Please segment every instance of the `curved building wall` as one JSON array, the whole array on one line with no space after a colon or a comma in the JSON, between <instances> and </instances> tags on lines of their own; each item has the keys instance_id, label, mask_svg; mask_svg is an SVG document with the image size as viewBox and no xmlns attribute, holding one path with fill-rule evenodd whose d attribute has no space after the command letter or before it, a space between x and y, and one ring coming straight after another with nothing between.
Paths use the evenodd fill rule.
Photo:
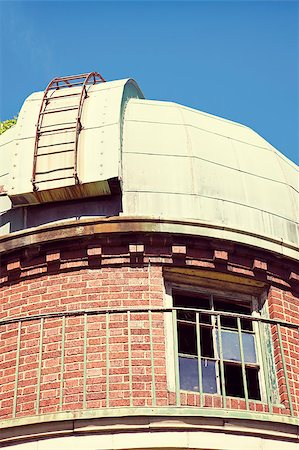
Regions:
<instances>
[{"instance_id":1,"label":"curved building wall","mask_svg":"<svg viewBox=\"0 0 299 450\"><path fill-rule=\"evenodd\" d=\"M87 146L82 130L78 164L85 173L82 181L96 183L99 195L87 197L83 187L79 199L71 186L66 186L67 201L48 185L50 197L43 198L31 189L30 164L24 165L24 180L20 179L24 154L32 162L34 134L33 116L25 109L37 108L43 94L35 94L27 100L16 126L0 137L1 166L1 195L0 285L0 445L23 450L69 449L174 448L212 449L240 448L240 442L247 449L295 449L298 444L299 410L299 300L297 167L247 127L172 103L143 100L136 82L124 80L91 87L82 119L91 137ZM36 205L15 206L25 193L25 200L42 202ZM19 186L18 198L10 189Z\"/></svg>"},{"instance_id":2,"label":"curved building wall","mask_svg":"<svg viewBox=\"0 0 299 450\"><path fill-rule=\"evenodd\" d=\"M106 228L101 228L103 221L81 223L79 227L60 225L46 232L44 241L35 244L38 232L30 231L31 244L24 250L16 248L1 259L0 295L1 299L0 421L2 445L33 439L32 448L43 438L59 437L59 432L67 435L63 445L70 445L68 439L83 433L87 437L92 429L100 438L108 431L117 437L122 430L133 431L140 448L146 448L141 441L141 429L152 425L159 434L170 427L173 433L181 429L177 443L185 441L185 433L197 430L197 444L192 448L205 448L200 433L212 429L222 435L227 435L224 422L242 431L245 442L258 435L261 442L273 439L273 446L286 438L290 447L296 443L299 408L298 373L298 336L299 312L298 279L289 272L297 268L285 259L283 266L279 259L256 249L249 250L241 245L232 247L229 242L156 232L153 224L131 222L106 220ZM177 372L179 356L176 347L176 314L181 314L180 309L174 309L176 292L188 293L200 303L201 296L210 294L236 302L255 299L257 308L252 321L260 329L254 333L261 395L259 400L239 398L228 394L224 398L219 387L215 393L181 388L182 374ZM153 433L147 444L152 448L157 446L157 438ZM103 418L110 423L101 429ZM217 448L217 438L209 447ZM57 237L51 244L51 233ZM145 423L138 417L147 417ZM167 440L160 444L167 447Z\"/></svg>"}]
</instances>

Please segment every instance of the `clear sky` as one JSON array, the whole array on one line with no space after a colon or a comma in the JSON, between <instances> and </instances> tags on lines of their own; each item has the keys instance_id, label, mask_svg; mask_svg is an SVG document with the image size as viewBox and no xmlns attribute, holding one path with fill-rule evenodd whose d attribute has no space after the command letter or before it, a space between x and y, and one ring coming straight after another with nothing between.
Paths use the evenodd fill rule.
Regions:
<instances>
[{"instance_id":1,"label":"clear sky","mask_svg":"<svg viewBox=\"0 0 299 450\"><path fill-rule=\"evenodd\" d=\"M2 120L10 118L18 113L25 98L34 91L43 90L52 77L94 71L98 71L108 80L131 77L136 79L147 98L173 101L244 124L252 128L293 161L299 163L299 88L298 84L299 4L297 0L199 1L64 1L0 1L0 32L1 42L0 65L0 116Z\"/></svg>"}]
</instances>

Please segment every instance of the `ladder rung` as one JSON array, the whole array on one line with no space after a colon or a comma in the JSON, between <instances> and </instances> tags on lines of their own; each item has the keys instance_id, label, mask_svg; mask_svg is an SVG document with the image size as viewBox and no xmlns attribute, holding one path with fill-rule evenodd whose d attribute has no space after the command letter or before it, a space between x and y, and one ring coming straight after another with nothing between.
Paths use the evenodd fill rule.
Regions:
<instances>
[{"instance_id":1,"label":"ladder rung","mask_svg":"<svg viewBox=\"0 0 299 450\"><path fill-rule=\"evenodd\" d=\"M48 101L54 99L58 99L66 97L76 96L81 95L81 91L79 92L69 94L61 95L62 96L47 97L46 100Z\"/></svg>"},{"instance_id":2,"label":"ladder rung","mask_svg":"<svg viewBox=\"0 0 299 450\"><path fill-rule=\"evenodd\" d=\"M37 154L36 157L47 156L68 152L73 152L76 150L73 148L71 149L66 149L53 152L45 153L41 154Z\"/></svg>"},{"instance_id":3,"label":"ladder rung","mask_svg":"<svg viewBox=\"0 0 299 450\"><path fill-rule=\"evenodd\" d=\"M93 77L91 77L90 80L88 80L85 84L85 79L82 80L82 81L74 83L68 83L63 80L59 80L57 85L56 80L53 84L49 89L48 92L53 91L55 91L61 89L70 88L79 86L83 86L83 85L87 86L95 84L93 80ZM59 83L65 83L64 85Z\"/></svg>"},{"instance_id":4,"label":"ladder rung","mask_svg":"<svg viewBox=\"0 0 299 450\"><path fill-rule=\"evenodd\" d=\"M40 183L42 183L56 181L67 179L75 179L75 178L74 174L73 176L63 177L56 178L45 180L41 180L39 181L35 180L34 183L36 185Z\"/></svg>"},{"instance_id":5,"label":"ladder rung","mask_svg":"<svg viewBox=\"0 0 299 450\"><path fill-rule=\"evenodd\" d=\"M58 109L56 110L52 110L43 112L39 115L51 114L52 113L60 112L64 112L72 110L78 110L78 106L74 107L72 107L58 110Z\"/></svg>"},{"instance_id":6,"label":"ladder rung","mask_svg":"<svg viewBox=\"0 0 299 450\"><path fill-rule=\"evenodd\" d=\"M39 129L38 133L39 135L42 134L47 133L51 133L55 132L68 130L75 129L76 129L76 124L75 126L67 127L56 129L49 129L44 131L40 131ZM42 127L40 128L44 128L46 127Z\"/></svg>"},{"instance_id":7,"label":"ladder rung","mask_svg":"<svg viewBox=\"0 0 299 450\"><path fill-rule=\"evenodd\" d=\"M80 79L85 78L90 74L88 73L82 73L84 74L73 75L61 77L55 77L53 81L65 80Z\"/></svg>"},{"instance_id":8,"label":"ladder rung","mask_svg":"<svg viewBox=\"0 0 299 450\"><path fill-rule=\"evenodd\" d=\"M36 172L36 175L43 175L49 173L55 172L57 171L68 170L73 169L74 171L74 167L72 166L70 167L65 167L49 170L48 171Z\"/></svg>"},{"instance_id":9,"label":"ladder rung","mask_svg":"<svg viewBox=\"0 0 299 450\"><path fill-rule=\"evenodd\" d=\"M65 126L66 128L75 126L76 121L69 121L71 122L66 122L58 123L57 126ZM48 128L48 129L53 126L54 126L53 124L51 125L45 125L40 127L40 129L43 128Z\"/></svg>"},{"instance_id":10,"label":"ladder rung","mask_svg":"<svg viewBox=\"0 0 299 450\"><path fill-rule=\"evenodd\" d=\"M56 146L61 145L75 144L75 141L71 141L67 142L64 142L51 144L45 145L39 145L38 147L39 149L43 148Z\"/></svg>"},{"instance_id":11,"label":"ladder rung","mask_svg":"<svg viewBox=\"0 0 299 450\"><path fill-rule=\"evenodd\" d=\"M78 86L81 86L85 83L83 82L70 83L68 84L62 85L56 84L56 82L55 81L56 86L54 85L49 88L49 92L53 90L57 90L63 88L70 88ZM64 81L58 81L58 83L62 83Z\"/></svg>"}]
</instances>

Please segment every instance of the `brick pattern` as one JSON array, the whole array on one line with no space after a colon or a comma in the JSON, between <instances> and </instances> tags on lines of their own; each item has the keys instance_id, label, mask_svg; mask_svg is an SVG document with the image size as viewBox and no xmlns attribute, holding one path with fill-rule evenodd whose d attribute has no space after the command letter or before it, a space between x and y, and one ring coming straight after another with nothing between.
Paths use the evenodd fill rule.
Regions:
<instances>
[{"instance_id":1,"label":"brick pattern","mask_svg":"<svg viewBox=\"0 0 299 450\"><path fill-rule=\"evenodd\" d=\"M198 393L188 392L184 392L180 394L180 400L181 406L189 406L200 407L201 405L200 395ZM220 395L210 394L203 394L203 401L202 405L203 407L220 409L224 407L223 400ZM227 397L226 400L226 408L229 409L242 410L246 410L246 404L244 399L239 398ZM259 401L249 400L249 410L254 411L258 413L269 413L269 409L268 405ZM273 406L273 414L281 414L285 415L290 413L283 405L281 406ZM176 406L176 402L175 393L171 392L168 395L169 406L170 405Z\"/></svg>"},{"instance_id":2,"label":"brick pattern","mask_svg":"<svg viewBox=\"0 0 299 450\"><path fill-rule=\"evenodd\" d=\"M14 390L17 388L16 417L28 416L87 408L134 406L153 406L152 392L153 384L151 360L149 314L132 312L130 316L130 336L128 330L128 313L109 314L109 402L106 397L107 386L106 315L88 315L86 338L86 373L84 373L84 316L66 317L64 351L62 355L63 318L47 318L44 322L42 346L40 341L41 320L23 321L21 329L21 340L17 384L15 362L17 353L18 327L16 323L2 326L0 343L0 418L12 418L14 410ZM10 280L7 275L3 275L0 293L0 318L5 319L51 313L104 309L144 307L163 307L163 289L162 262L172 263L173 248L169 246L169 253L156 249L159 257L150 255L151 262L159 265L143 265L145 258L141 244L134 245L131 249L131 255L127 256L128 248L115 248L105 260L105 249L99 246L89 248L87 260L80 258L80 249L48 252L48 265L58 264L52 274L42 262L42 257L24 266L10 266L12 273L17 272L17 278ZM152 318L155 385L157 406L175 405L175 394L167 391L164 321L162 313L153 313ZM299 299L291 291L290 285L281 278L267 275L273 284L269 292L269 317L299 324ZM282 335L290 386L295 412L299 413L299 346L298 331L282 328ZM178 265L193 261L201 261L198 266L213 269L214 249L193 249L187 248L178 252ZM274 413L289 414L286 389L279 350L277 333L273 330L275 360L282 408L276 407ZM242 259L228 251L224 259L230 255L230 259L225 267L221 264L222 270L228 270L253 278L253 258ZM199 396L195 393L181 393L181 405L199 406ZM222 407L220 396L204 395L205 407ZM236 399L228 399L227 408L245 409L245 401ZM250 402L250 410L267 412L267 407L259 402ZM258 275L266 270L267 266L255 263ZM129 369L129 354L131 354L132 373ZM90 259L95 265L92 270L88 264ZM64 358L64 368L61 373L62 357ZM40 376L40 391L38 394L38 380ZM131 382L133 395L129 395Z\"/></svg>"},{"instance_id":3,"label":"brick pattern","mask_svg":"<svg viewBox=\"0 0 299 450\"><path fill-rule=\"evenodd\" d=\"M0 418L12 418L14 390L17 385L16 417L81 409L85 407L89 408L131 406L152 406L152 377L149 320L149 314L132 312L130 316L130 340L128 330L128 313L109 313L109 402L106 401L106 315L87 315L86 338L86 373L84 377L84 315L65 317L65 334L64 349L62 353L63 317L44 319L42 334L40 319L22 322L19 364L19 371L16 385L15 364L17 351L18 323L7 325L1 334L0 349L0 375L2 379L0 390L1 405ZM38 314L103 308L109 310L118 308L163 306L163 290L161 268L150 268L115 268L73 272L41 277L37 280L26 280L19 284L12 284L5 289L5 300L10 296L11 301L1 302L2 317L32 316ZM152 333L157 405L167 405L167 398L164 325L162 314L152 312ZM132 372L131 379L129 371L129 344L131 349ZM130 378L132 384L133 397L130 396ZM38 396L38 380L40 376L40 392ZM64 358L64 368L61 373L62 358Z\"/></svg>"},{"instance_id":4,"label":"brick pattern","mask_svg":"<svg viewBox=\"0 0 299 450\"><path fill-rule=\"evenodd\" d=\"M25 279L17 283L11 283L4 285L0 291L0 319L4 319L29 315L54 312L59 312L98 308L120 308L156 306L162 306L162 284L161 267L141 268L119 267L117 268L108 268L67 272L60 272L56 274L41 275L38 279Z\"/></svg>"},{"instance_id":5,"label":"brick pattern","mask_svg":"<svg viewBox=\"0 0 299 450\"><path fill-rule=\"evenodd\" d=\"M281 326L281 334L289 382L292 401L295 411L299 415L299 334L297 329L291 329ZM272 286L269 292L268 299L270 318L290 322L297 324L299 330L299 297L295 296L289 291L280 289ZM276 327L272 327L272 331L274 350L275 361L278 381L279 391L282 403L288 411L289 406L282 361L280 353L278 334Z\"/></svg>"}]
</instances>

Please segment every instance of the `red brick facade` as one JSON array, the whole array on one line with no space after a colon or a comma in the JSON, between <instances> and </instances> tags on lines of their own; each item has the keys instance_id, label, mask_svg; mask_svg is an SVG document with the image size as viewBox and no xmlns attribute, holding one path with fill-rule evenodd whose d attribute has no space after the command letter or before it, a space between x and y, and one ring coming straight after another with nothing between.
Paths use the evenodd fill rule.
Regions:
<instances>
[{"instance_id":1,"label":"red brick facade","mask_svg":"<svg viewBox=\"0 0 299 450\"><path fill-rule=\"evenodd\" d=\"M287 370L289 375L290 389L293 401L294 408L298 415L299 411L299 340L298 335L299 325L299 296L294 294L289 290L283 290L276 287L271 287L269 291L268 300L270 317L274 319L283 320L287 322L296 324L298 325L298 329L281 328L281 332ZM273 337L274 351L276 351L275 359L280 397L283 404L287 401L287 395L285 387L282 365L278 350L278 339L277 332L273 330Z\"/></svg>"},{"instance_id":2,"label":"red brick facade","mask_svg":"<svg viewBox=\"0 0 299 450\"><path fill-rule=\"evenodd\" d=\"M139 308L161 308L165 307L164 294L165 268L204 270L216 274L236 275L247 282L246 289L251 290L249 279L266 287L270 318L299 324L299 308L298 285L289 279L293 265L280 266L273 255L264 255L258 260L256 253L244 247L217 248L217 242L189 240L173 245L169 238L152 236L141 244L140 236L135 240L113 246L87 243L61 243L59 250L46 248L32 253L21 252L2 259L0 298L1 338L0 343L0 418L7 419L94 408L171 406L176 404L175 392L169 392L164 316L162 312L134 311ZM282 326L281 331L294 414L299 414L299 341L297 328L289 329ZM274 406L273 413L289 414L288 398L279 348L277 331L272 327L275 361L281 406ZM199 406L199 395L195 393L180 393L181 405ZM220 395L204 395L204 406L218 408L224 407ZM228 399L226 408L245 409L244 399ZM250 401L250 410L269 412L268 407L260 402ZM46 318L29 318L48 313ZM22 318L22 322L12 322L13 318ZM109 377L106 371L107 362L109 366ZM153 382L155 394L153 399Z\"/></svg>"}]
</instances>

